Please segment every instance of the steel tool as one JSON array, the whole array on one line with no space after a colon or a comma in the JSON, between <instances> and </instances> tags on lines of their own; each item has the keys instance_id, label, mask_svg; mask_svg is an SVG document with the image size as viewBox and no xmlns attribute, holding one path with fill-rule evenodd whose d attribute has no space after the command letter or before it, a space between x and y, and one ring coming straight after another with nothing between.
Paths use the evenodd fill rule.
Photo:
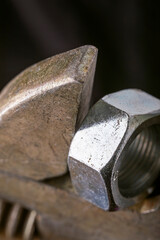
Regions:
<instances>
[{"instance_id":1,"label":"steel tool","mask_svg":"<svg viewBox=\"0 0 160 240\"><path fill-rule=\"evenodd\" d=\"M160 219L159 210L160 204L159 195L150 197L150 192L153 196L154 182L159 173L159 143L160 101L146 93L136 90L126 90L105 96L89 112L97 54L97 49L92 46L84 46L47 59L30 67L21 73L6 86L0 95L0 226L1 234L0 239L23 239L66 240L70 239L81 240L107 240L135 240L138 235L138 240L150 239L159 240L160 234L159 223ZM121 210L114 212L107 212L101 209L110 210ZM69 152L69 174L67 162ZM141 213L150 213L145 216ZM131 209L127 207L133 205Z\"/></svg>"}]
</instances>

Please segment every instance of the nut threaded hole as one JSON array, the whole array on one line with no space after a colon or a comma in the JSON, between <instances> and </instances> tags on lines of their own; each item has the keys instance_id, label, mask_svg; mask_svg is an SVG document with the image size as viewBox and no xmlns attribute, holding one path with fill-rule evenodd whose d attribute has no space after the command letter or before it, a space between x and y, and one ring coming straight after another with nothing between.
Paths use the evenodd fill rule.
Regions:
<instances>
[{"instance_id":1,"label":"nut threaded hole","mask_svg":"<svg viewBox=\"0 0 160 240\"><path fill-rule=\"evenodd\" d=\"M160 125L154 125L145 129L137 135L135 139L130 145L126 153L124 158L122 160L121 165L119 170L118 183L120 192L123 196L128 198L133 197L138 195L151 186L158 176L160 172Z\"/></svg>"}]
</instances>

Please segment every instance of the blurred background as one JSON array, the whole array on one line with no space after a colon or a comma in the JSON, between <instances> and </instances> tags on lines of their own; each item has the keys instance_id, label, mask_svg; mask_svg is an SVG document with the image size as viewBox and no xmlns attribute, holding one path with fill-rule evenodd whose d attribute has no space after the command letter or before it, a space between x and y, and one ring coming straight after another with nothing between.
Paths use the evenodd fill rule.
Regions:
<instances>
[{"instance_id":1,"label":"blurred background","mask_svg":"<svg viewBox=\"0 0 160 240\"><path fill-rule=\"evenodd\" d=\"M86 44L90 44L94 45L99 49L99 53L93 95L93 103L104 95L124 88L140 88L160 98L160 68L159 64L160 52L160 2L148 0L97 0L99 1L90 0L10 0L1 1L1 12L0 46L0 89L16 75L27 67L45 58Z\"/></svg>"}]
</instances>

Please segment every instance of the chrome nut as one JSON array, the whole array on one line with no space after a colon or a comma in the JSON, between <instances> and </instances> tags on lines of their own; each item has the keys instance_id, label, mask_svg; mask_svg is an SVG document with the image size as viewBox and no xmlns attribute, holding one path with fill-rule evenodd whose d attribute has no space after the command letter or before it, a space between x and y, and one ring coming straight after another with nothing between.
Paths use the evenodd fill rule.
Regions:
<instances>
[{"instance_id":1,"label":"chrome nut","mask_svg":"<svg viewBox=\"0 0 160 240\"><path fill-rule=\"evenodd\" d=\"M105 96L92 107L82 125L75 135L70 147L69 158L68 163L73 185L80 196L101 208L105 210L112 210L117 208L123 208L131 205L142 199L150 186L152 185L160 172L160 100L142 91L135 89L129 89L110 94Z\"/></svg>"}]
</instances>

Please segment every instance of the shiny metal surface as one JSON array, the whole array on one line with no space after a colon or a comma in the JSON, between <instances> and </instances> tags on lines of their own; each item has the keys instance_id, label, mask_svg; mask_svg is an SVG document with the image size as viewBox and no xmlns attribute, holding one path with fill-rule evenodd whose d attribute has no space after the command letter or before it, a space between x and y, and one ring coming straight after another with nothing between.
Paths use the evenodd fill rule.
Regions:
<instances>
[{"instance_id":1,"label":"shiny metal surface","mask_svg":"<svg viewBox=\"0 0 160 240\"><path fill-rule=\"evenodd\" d=\"M154 181L160 172L160 104L160 100L142 91L133 89L129 89L114 93L106 96L94 105L87 116L82 125L76 134L71 144L68 162L72 180L74 186L79 195L96 205L106 210L118 208L123 208L131 205L135 203L145 196L145 191Z\"/></svg>"}]
</instances>

